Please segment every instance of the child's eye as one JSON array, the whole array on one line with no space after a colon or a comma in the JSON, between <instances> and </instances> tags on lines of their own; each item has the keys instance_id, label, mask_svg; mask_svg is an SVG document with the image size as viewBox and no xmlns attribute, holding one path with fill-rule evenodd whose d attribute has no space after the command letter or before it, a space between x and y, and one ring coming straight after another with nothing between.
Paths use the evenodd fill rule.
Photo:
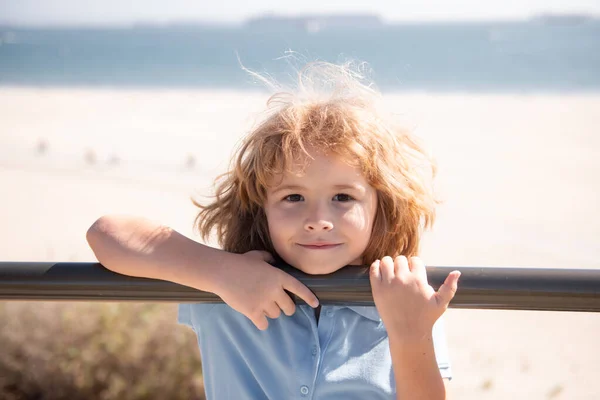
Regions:
<instances>
[{"instance_id":1,"label":"child's eye","mask_svg":"<svg viewBox=\"0 0 600 400\"><path fill-rule=\"evenodd\" d=\"M337 194L333 198L335 202L336 201L345 202L353 200L353 197L347 194L341 193Z\"/></svg>"},{"instance_id":2,"label":"child's eye","mask_svg":"<svg viewBox=\"0 0 600 400\"><path fill-rule=\"evenodd\" d=\"M282 199L289 202L297 202L302 201L304 200L302 195L296 194L292 194L287 196Z\"/></svg>"}]
</instances>

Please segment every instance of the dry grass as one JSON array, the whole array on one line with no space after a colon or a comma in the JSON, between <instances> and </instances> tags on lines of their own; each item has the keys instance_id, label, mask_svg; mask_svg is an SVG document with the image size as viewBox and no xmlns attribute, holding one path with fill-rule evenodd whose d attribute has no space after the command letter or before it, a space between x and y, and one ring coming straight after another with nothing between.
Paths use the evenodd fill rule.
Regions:
<instances>
[{"instance_id":1,"label":"dry grass","mask_svg":"<svg viewBox=\"0 0 600 400\"><path fill-rule=\"evenodd\" d=\"M39 400L78 399L204 399L200 359L195 336L192 331L176 324L176 305L168 304L114 303L0 302L0 344L0 398L8 400L35 399Z\"/></svg>"}]
</instances>

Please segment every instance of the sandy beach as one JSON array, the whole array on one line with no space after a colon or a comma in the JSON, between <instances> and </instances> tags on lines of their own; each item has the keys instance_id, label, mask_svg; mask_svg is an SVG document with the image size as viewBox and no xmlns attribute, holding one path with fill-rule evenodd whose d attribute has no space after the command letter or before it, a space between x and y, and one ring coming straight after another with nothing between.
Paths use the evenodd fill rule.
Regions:
<instances>
[{"instance_id":1,"label":"sandy beach","mask_svg":"<svg viewBox=\"0 0 600 400\"><path fill-rule=\"evenodd\" d=\"M95 261L85 239L85 231L100 215L111 213L143 215L166 224L198 241L192 227L195 210L189 196L210 194L212 179L225 169L236 142L250 128L267 98L266 94L221 91L1 88L0 93L0 186L0 261ZM600 95L566 94L462 94L408 93L387 95L387 101L415 133L424 140L439 163L437 184L443 203L433 230L425 235L422 256L429 266L515 266L577 268L600 268ZM600 314L550 312L449 310L445 318L454 378L451 384L451 398L468 400L509 399L600 399L600 388L595 381L600 370L598 359L600 355ZM175 325L176 314L173 306L173 329L186 329Z\"/></svg>"}]
</instances>

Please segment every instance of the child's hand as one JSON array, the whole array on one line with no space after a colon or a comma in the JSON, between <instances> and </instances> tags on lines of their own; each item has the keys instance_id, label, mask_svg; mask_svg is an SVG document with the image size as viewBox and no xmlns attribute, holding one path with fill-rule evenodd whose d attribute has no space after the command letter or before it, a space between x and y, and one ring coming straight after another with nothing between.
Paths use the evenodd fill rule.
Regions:
<instances>
[{"instance_id":1,"label":"child's hand","mask_svg":"<svg viewBox=\"0 0 600 400\"><path fill-rule=\"evenodd\" d=\"M371 264L370 275L370 280L375 303L389 335L393 335L408 340L419 340L430 335L435 321L444 313L457 290L458 279L460 275L459 271L452 271L437 292L428 284L425 266L421 259L417 257L411 257L410 261L404 256L398 256L394 261L391 257L387 256Z\"/></svg>"},{"instance_id":2,"label":"child's hand","mask_svg":"<svg viewBox=\"0 0 600 400\"><path fill-rule=\"evenodd\" d=\"M318 307L318 300L311 290L295 278L281 270L267 263L274 258L266 251L251 251L244 254L232 254L234 262L228 262L220 268L217 288L214 292L224 300L229 306L248 317L261 331L268 328L268 318L278 318L282 310L288 316L295 313L295 305L292 299L285 291L286 290L296 295L313 307Z\"/></svg>"}]
</instances>

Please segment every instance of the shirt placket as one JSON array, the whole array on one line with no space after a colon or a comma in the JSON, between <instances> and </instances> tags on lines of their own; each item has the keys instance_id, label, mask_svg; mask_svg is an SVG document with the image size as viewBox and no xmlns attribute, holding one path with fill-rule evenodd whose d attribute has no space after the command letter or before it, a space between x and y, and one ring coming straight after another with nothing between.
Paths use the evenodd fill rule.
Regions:
<instances>
[{"instance_id":1,"label":"shirt placket","mask_svg":"<svg viewBox=\"0 0 600 400\"><path fill-rule=\"evenodd\" d=\"M299 391L299 400L305 400L313 399L317 380L322 361L322 357L323 351L327 346L331 337L331 333L333 328L333 321L334 311L331 307L323 306L318 325L313 309L307 306L307 308L302 308L309 320L311 326L312 336L307 349L310 353L311 366L310 371L310 376L301 377L307 380L300 382Z\"/></svg>"},{"instance_id":2,"label":"shirt placket","mask_svg":"<svg viewBox=\"0 0 600 400\"><path fill-rule=\"evenodd\" d=\"M334 327L335 306L323 306L321 312L318 325L312 308L306 313L311 323L312 333L313 336L309 345L311 357L312 365L311 371L312 375L310 380L311 384L305 383L301 383L299 400L315 399L315 392L317 381L322 365L323 361L322 357L330 341Z\"/></svg>"}]
</instances>

